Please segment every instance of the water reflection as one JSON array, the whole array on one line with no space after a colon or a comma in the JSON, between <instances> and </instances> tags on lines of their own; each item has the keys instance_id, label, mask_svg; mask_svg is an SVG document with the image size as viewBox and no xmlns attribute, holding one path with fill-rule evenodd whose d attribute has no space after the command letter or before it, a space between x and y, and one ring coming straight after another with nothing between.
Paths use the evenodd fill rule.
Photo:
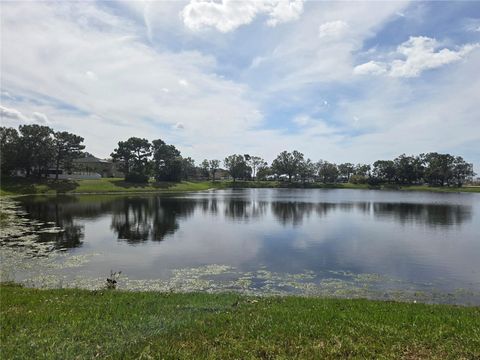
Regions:
<instances>
[{"instance_id":1,"label":"water reflection","mask_svg":"<svg viewBox=\"0 0 480 360\"><path fill-rule=\"evenodd\" d=\"M267 272L298 274L308 271L315 275L315 283L320 287L331 274L379 274L392 279L393 290L400 288L421 291L432 284L447 292L453 289L480 289L478 258L480 252L479 231L480 197L476 194L441 194L335 190L331 191L311 190L300 191L259 189L239 191L213 191L172 196L160 195L116 195L37 197L18 198L21 208L32 221L32 231L40 229L39 241L51 242L55 249L76 249L63 255L72 257L96 254L82 270L64 270L73 276L84 274L101 278L111 269L119 269L133 279L168 279L170 270L218 265L236 268L241 274ZM36 240L29 232L24 238L31 243ZM261 284L254 278L249 286L255 288ZM50 244L33 244L50 249ZM55 227L63 228L63 232L55 232ZM20 227L14 235L25 231ZM246 281L242 274L237 281Z\"/></svg>"},{"instance_id":2,"label":"water reflection","mask_svg":"<svg viewBox=\"0 0 480 360\"><path fill-rule=\"evenodd\" d=\"M451 204L447 205L441 204L420 204L398 203L374 203L373 206L374 215L380 218L387 217L393 218L402 223L406 223L410 222L429 225L433 227L437 225L459 225L466 221L470 220L472 216L472 210L471 206L457 205Z\"/></svg>"},{"instance_id":3,"label":"water reflection","mask_svg":"<svg viewBox=\"0 0 480 360\"><path fill-rule=\"evenodd\" d=\"M166 235L172 234L179 228L178 219L182 217L186 218L192 214L197 206L205 212L209 211L210 207L201 202L185 201L181 199L153 197L139 197L137 198L129 198L117 200L111 203L112 213L112 219L111 228L117 235L118 239L125 240L130 243L139 243L147 240L162 241Z\"/></svg>"},{"instance_id":4,"label":"water reflection","mask_svg":"<svg viewBox=\"0 0 480 360\"><path fill-rule=\"evenodd\" d=\"M314 209L315 205L311 203L289 202L273 202L271 205L272 213L283 225L290 224L296 225L300 225L305 217L309 217L311 213Z\"/></svg>"},{"instance_id":5,"label":"water reflection","mask_svg":"<svg viewBox=\"0 0 480 360\"><path fill-rule=\"evenodd\" d=\"M236 221L241 220L247 220L251 219L260 218L266 214L268 203L264 201L246 201L239 199L230 199L224 202L224 211L225 217Z\"/></svg>"},{"instance_id":6,"label":"water reflection","mask_svg":"<svg viewBox=\"0 0 480 360\"><path fill-rule=\"evenodd\" d=\"M77 198L71 197L55 197L36 201L28 202L24 202L24 209L32 219L38 220L43 223L49 225L53 224L64 231L57 232L45 232L41 230L38 232L39 241L52 243L54 249L63 249L79 247L82 245L84 237L84 225L78 223L74 219L80 216L85 209L77 206L78 202Z\"/></svg>"},{"instance_id":7,"label":"water reflection","mask_svg":"<svg viewBox=\"0 0 480 360\"><path fill-rule=\"evenodd\" d=\"M434 227L441 225L460 225L472 219L472 206L467 204L396 203L364 201L334 203L330 202L280 201L224 197L219 199L213 196L209 198L181 197L139 196L118 197L112 196L80 197L61 196L44 198L25 198L21 200L23 206L29 217L46 223L51 222L65 231L58 233L40 233L40 240L53 242L57 248L71 248L81 246L84 239L84 225L86 221L110 215L111 221L110 228L118 239L133 244L148 241L161 241L166 237L176 232L180 227L179 219L187 219L197 211L203 215L237 222L264 221L269 222L273 220L284 226L300 226L308 219L323 218L332 213L345 214L355 212L365 217L374 217L375 219L392 221L403 224L419 224Z\"/></svg>"}]
</instances>

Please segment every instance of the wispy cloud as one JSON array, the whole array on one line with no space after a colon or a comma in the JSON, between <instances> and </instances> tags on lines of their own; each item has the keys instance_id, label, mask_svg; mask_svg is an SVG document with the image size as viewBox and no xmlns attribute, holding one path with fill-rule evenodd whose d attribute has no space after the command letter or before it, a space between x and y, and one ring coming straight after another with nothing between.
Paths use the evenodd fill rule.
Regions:
<instances>
[{"instance_id":1,"label":"wispy cloud","mask_svg":"<svg viewBox=\"0 0 480 360\"><path fill-rule=\"evenodd\" d=\"M379 75L383 74L387 72L387 68L386 64L381 62L369 61L369 62L359 65L354 68L354 73L358 75L366 75L368 74Z\"/></svg>"},{"instance_id":2,"label":"wispy cloud","mask_svg":"<svg viewBox=\"0 0 480 360\"><path fill-rule=\"evenodd\" d=\"M323 39L326 38L337 38L343 36L347 34L349 30L349 25L345 21L339 20L335 20L337 21L332 21L324 23L319 26L319 38Z\"/></svg>"}]
</instances>

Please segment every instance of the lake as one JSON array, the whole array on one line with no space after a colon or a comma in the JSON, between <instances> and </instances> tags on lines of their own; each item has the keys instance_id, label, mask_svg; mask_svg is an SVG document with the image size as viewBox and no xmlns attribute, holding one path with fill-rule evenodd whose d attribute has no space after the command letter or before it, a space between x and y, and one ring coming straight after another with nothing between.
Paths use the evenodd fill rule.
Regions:
<instances>
[{"instance_id":1,"label":"lake","mask_svg":"<svg viewBox=\"0 0 480 360\"><path fill-rule=\"evenodd\" d=\"M117 287L128 289L176 291L237 291L249 294L290 294L388 299L443 303L480 304L480 194L331 189L232 189L170 195L121 195L31 196L2 201L4 210L15 215L1 228L2 278L21 282L32 286L101 288L112 271L121 271Z\"/></svg>"}]
</instances>

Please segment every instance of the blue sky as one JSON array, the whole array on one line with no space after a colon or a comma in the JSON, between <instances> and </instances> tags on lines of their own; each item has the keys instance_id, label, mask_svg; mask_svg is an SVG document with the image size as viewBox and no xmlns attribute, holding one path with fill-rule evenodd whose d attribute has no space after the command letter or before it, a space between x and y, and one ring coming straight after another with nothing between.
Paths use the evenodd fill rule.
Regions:
<instances>
[{"instance_id":1,"label":"blue sky","mask_svg":"<svg viewBox=\"0 0 480 360\"><path fill-rule=\"evenodd\" d=\"M164 140L179 147L183 154L197 160L219 158L234 153L256 154L270 161L281 151L297 149L315 161L321 159L337 162L371 162L400 155L436 151L461 155L480 172L480 113L478 104L480 89L480 4L475 2L305 2L300 0L270 1L197 1L168 2L143 1L129 2L2 2L1 44L1 98L2 126L16 126L26 123L47 124L55 129L71 131L84 137L88 151L102 157L108 156L118 141L133 136Z\"/></svg>"}]
</instances>

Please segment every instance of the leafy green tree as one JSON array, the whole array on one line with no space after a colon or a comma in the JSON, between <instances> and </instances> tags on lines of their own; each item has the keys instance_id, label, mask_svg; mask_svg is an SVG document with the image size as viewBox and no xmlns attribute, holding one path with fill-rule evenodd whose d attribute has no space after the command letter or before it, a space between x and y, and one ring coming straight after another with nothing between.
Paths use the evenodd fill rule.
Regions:
<instances>
[{"instance_id":1,"label":"leafy green tree","mask_svg":"<svg viewBox=\"0 0 480 360\"><path fill-rule=\"evenodd\" d=\"M463 158L459 156L456 156L453 163L452 177L452 181L456 186L461 187L467 181L471 181L476 174L473 170L473 164L465 162Z\"/></svg>"},{"instance_id":2,"label":"leafy green tree","mask_svg":"<svg viewBox=\"0 0 480 360\"><path fill-rule=\"evenodd\" d=\"M190 178L194 177L196 173L196 169L194 160L190 157L188 157L182 159L182 176L185 180L189 180Z\"/></svg>"},{"instance_id":3,"label":"leafy green tree","mask_svg":"<svg viewBox=\"0 0 480 360\"><path fill-rule=\"evenodd\" d=\"M206 159L204 159L200 165L201 173L202 171L202 176L208 177L206 178L209 179L210 175L210 165L208 160Z\"/></svg>"},{"instance_id":4,"label":"leafy green tree","mask_svg":"<svg viewBox=\"0 0 480 360\"><path fill-rule=\"evenodd\" d=\"M356 184L363 184L368 182L370 176L371 166L367 164L359 164L355 165L354 173L352 174L350 178L350 182Z\"/></svg>"},{"instance_id":5,"label":"leafy green tree","mask_svg":"<svg viewBox=\"0 0 480 360\"><path fill-rule=\"evenodd\" d=\"M338 168L337 168L336 164L321 160L317 163L318 173L318 175L322 182L325 183L333 183L337 182L339 174Z\"/></svg>"},{"instance_id":6,"label":"leafy green tree","mask_svg":"<svg viewBox=\"0 0 480 360\"><path fill-rule=\"evenodd\" d=\"M261 166L265 166L266 163L264 159L258 156L251 156L247 162L250 167L251 167L252 171L252 176L255 180L256 179L258 170Z\"/></svg>"},{"instance_id":7,"label":"leafy green tree","mask_svg":"<svg viewBox=\"0 0 480 360\"><path fill-rule=\"evenodd\" d=\"M423 171L422 161L417 158L413 156L407 156L403 154L393 160L396 171L396 177L400 183L411 184L419 181L422 177Z\"/></svg>"},{"instance_id":8,"label":"leafy green tree","mask_svg":"<svg viewBox=\"0 0 480 360\"><path fill-rule=\"evenodd\" d=\"M260 166L257 171L256 178L259 180L265 180L268 178L266 177L273 174L273 172L271 168L270 168L266 162L265 161L264 165Z\"/></svg>"},{"instance_id":9,"label":"leafy green tree","mask_svg":"<svg viewBox=\"0 0 480 360\"><path fill-rule=\"evenodd\" d=\"M434 185L441 186L448 185L453 177L453 171L455 158L449 154L441 154L434 152L430 153L420 155L424 159L425 165L425 169L424 178L430 185Z\"/></svg>"},{"instance_id":10,"label":"leafy green tree","mask_svg":"<svg viewBox=\"0 0 480 360\"><path fill-rule=\"evenodd\" d=\"M379 160L373 163L373 174L378 180L387 182L391 182L395 181L396 177L396 169L394 161L390 160Z\"/></svg>"},{"instance_id":11,"label":"leafy green tree","mask_svg":"<svg viewBox=\"0 0 480 360\"><path fill-rule=\"evenodd\" d=\"M210 172L212 177L212 181L215 181L215 176L216 172L219 168L220 164L220 160L218 160L212 159L214 160L210 160L209 163Z\"/></svg>"},{"instance_id":12,"label":"leafy green tree","mask_svg":"<svg viewBox=\"0 0 480 360\"><path fill-rule=\"evenodd\" d=\"M29 125L21 125L19 128L20 135L18 151L18 167L24 169L27 177L31 175L33 171L40 177L43 172L47 176L47 170L53 162L54 156L54 150L53 131L50 127L34 124Z\"/></svg>"},{"instance_id":13,"label":"leafy green tree","mask_svg":"<svg viewBox=\"0 0 480 360\"><path fill-rule=\"evenodd\" d=\"M58 181L59 170L61 165L66 169L70 169L72 165L72 161L77 158L82 154L82 150L86 147L82 145L84 138L74 134L65 131L63 132L58 132L54 133L54 145L55 153L54 151L56 173L55 177Z\"/></svg>"},{"instance_id":14,"label":"leafy green tree","mask_svg":"<svg viewBox=\"0 0 480 360\"><path fill-rule=\"evenodd\" d=\"M304 159L304 155L296 150L291 153L284 151L278 155L276 159L272 163L272 170L278 175L287 174L290 183L292 179L297 174L299 165Z\"/></svg>"},{"instance_id":15,"label":"leafy green tree","mask_svg":"<svg viewBox=\"0 0 480 360\"><path fill-rule=\"evenodd\" d=\"M235 182L237 178L245 177L245 173L247 172L247 167L248 167L245 159L244 156L235 154L229 156L225 158L224 163L225 166L227 170L232 177L234 182Z\"/></svg>"},{"instance_id":16,"label":"leafy green tree","mask_svg":"<svg viewBox=\"0 0 480 360\"><path fill-rule=\"evenodd\" d=\"M0 127L0 166L1 176L11 175L12 171L17 170L18 164L19 138L19 135L16 129L4 127Z\"/></svg>"},{"instance_id":17,"label":"leafy green tree","mask_svg":"<svg viewBox=\"0 0 480 360\"><path fill-rule=\"evenodd\" d=\"M183 169L184 166L180 151L173 145L167 145L163 140L159 139L153 141L153 152L154 176L157 181L181 181Z\"/></svg>"},{"instance_id":18,"label":"leafy green tree","mask_svg":"<svg viewBox=\"0 0 480 360\"><path fill-rule=\"evenodd\" d=\"M127 181L138 182L144 182L148 181L148 170L149 158L152 154L151 145L148 140L135 137L131 137L126 141L119 141L118 146L111 155L112 159L120 164L120 168L125 174L125 178Z\"/></svg>"},{"instance_id":19,"label":"leafy green tree","mask_svg":"<svg viewBox=\"0 0 480 360\"><path fill-rule=\"evenodd\" d=\"M304 161L301 161L298 165L298 174L300 177L301 181L305 184L305 183L308 179L312 178L316 175L317 171L317 167L315 163L310 160L312 159L308 159Z\"/></svg>"},{"instance_id":20,"label":"leafy green tree","mask_svg":"<svg viewBox=\"0 0 480 360\"><path fill-rule=\"evenodd\" d=\"M368 177L370 174L371 166L367 164L358 164L355 166L355 170L354 174L358 176Z\"/></svg>"},{"instance_id":21,"label":"leafy green tree","mask_svg":"<svg viewBox=\"0 0 480 360\"><path fill-rule=\"evenodd\" d=\"M348 183L350 180L350 176L355 173L355 168L354 164L350 163L344 163L339 165L338 166L339 174L344 178L345 178Z\"/></svg>"}]
</instances>

